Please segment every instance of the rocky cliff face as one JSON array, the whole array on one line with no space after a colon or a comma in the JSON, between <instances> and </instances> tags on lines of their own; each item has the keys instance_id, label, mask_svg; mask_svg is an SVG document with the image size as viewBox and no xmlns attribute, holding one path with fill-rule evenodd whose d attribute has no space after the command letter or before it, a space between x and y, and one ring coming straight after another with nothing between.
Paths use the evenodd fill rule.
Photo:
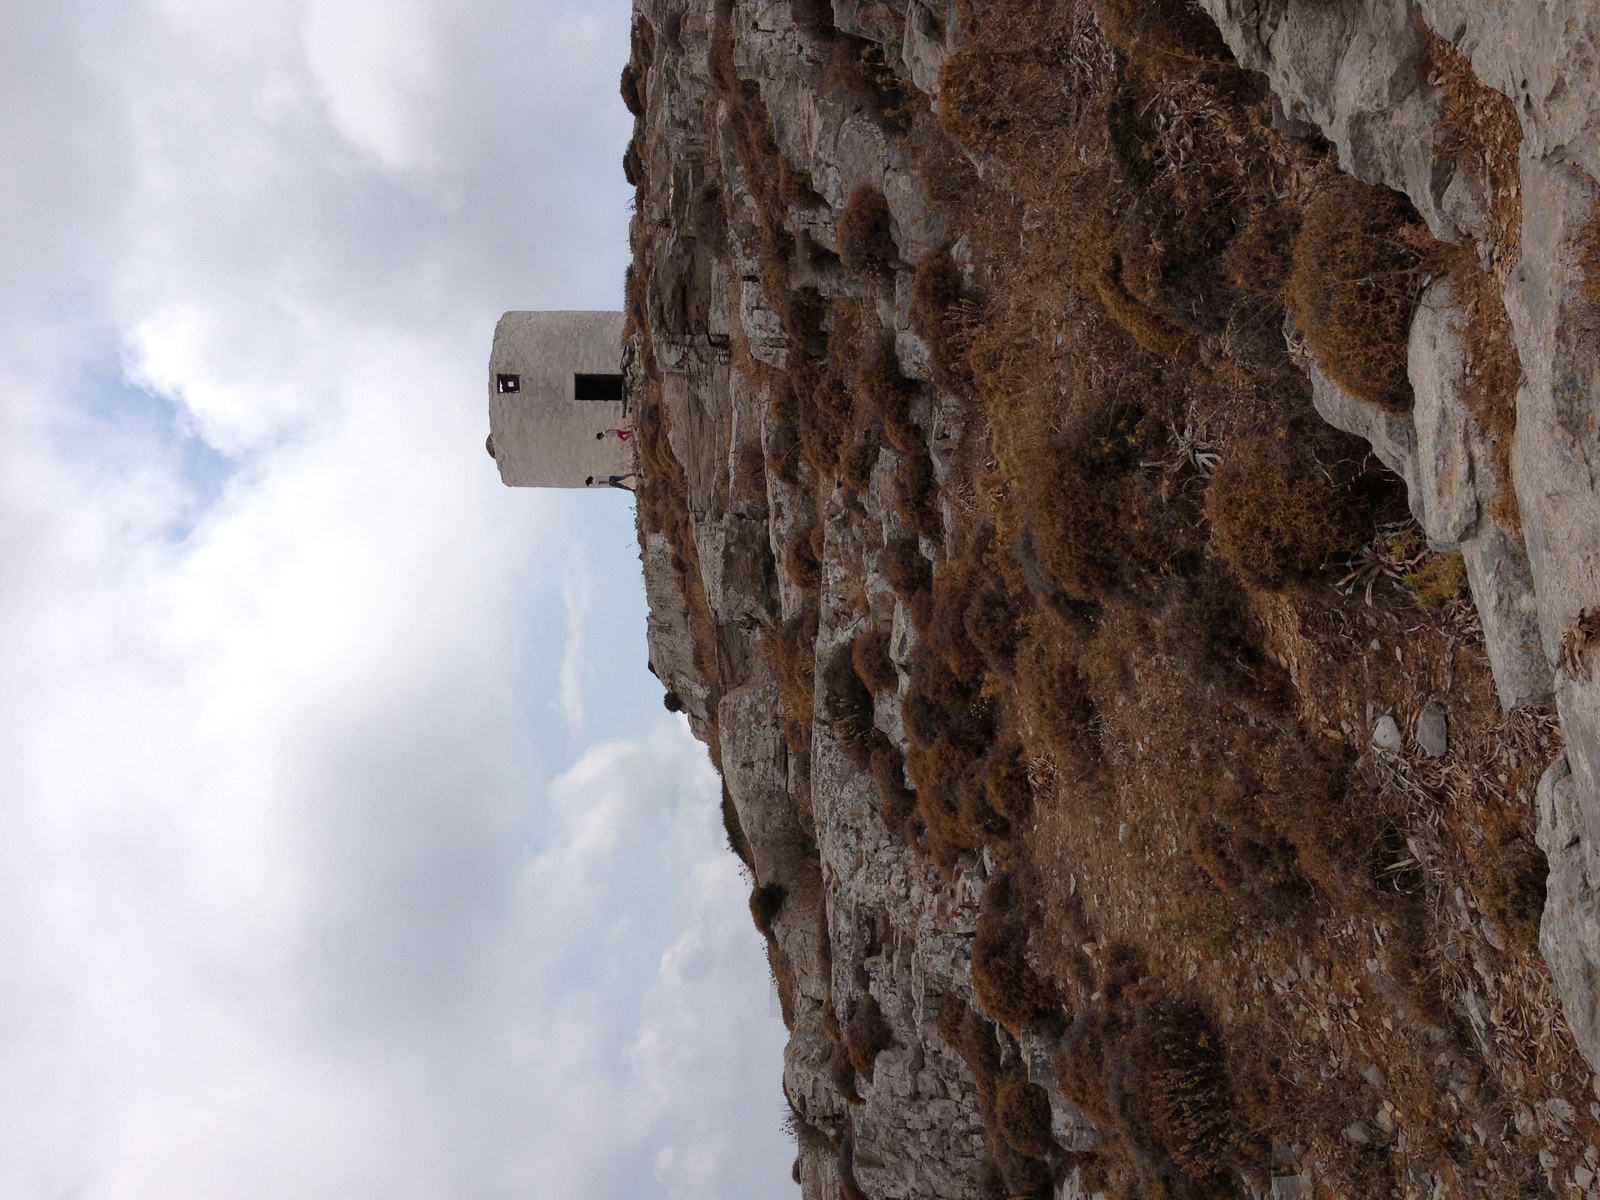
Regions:
<instances>
[{"instance_id":1,"label":"rocky cliff face","mask_svg":"<svg viewBox=\"0 0 1600 1200\"><path fill-rule=\"evenodd\" d=\"M791 1036L784 1069L806 1197L1049 1195L1486 1195L1591 1185L1597 1165L1590 1075L1600 1064L1600 691L1586 657L1600 624L1596 305L1600 15L1591 5L1392 0L998 5L981 12L955 0L638 0L624 95L640 119L625 167L638 187L626 365L640 411L640 536L651 609L651 663L721 767L730 844L746 863ZM1369 325L1400 321L1389 343L1347 363L1314 305L1317 229L1346 257L1393 202L1340 179L1399 192L1384 268L1322 282L1367 296ZM1339 225L1343 195L1381 215Z\"/></svg>"}]
</instances>

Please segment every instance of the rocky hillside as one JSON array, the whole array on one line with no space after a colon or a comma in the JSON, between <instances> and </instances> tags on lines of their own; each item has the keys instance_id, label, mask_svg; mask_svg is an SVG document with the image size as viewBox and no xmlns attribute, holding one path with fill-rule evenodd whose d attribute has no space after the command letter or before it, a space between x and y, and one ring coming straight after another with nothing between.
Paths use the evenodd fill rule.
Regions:
<instances>
[{"instance_id":1,"label":"rocky hillside","mask_svg":"<svg viewBox=\"0 0 1600 1200\"><path fill-rule=\"evenodd\" d=\"M895 0L638 0L623 93L638 122L624 166L637 189L625 359L639 425L639 532L651 607L651 664L722 770L730 848L744 860L790 1034L784 1080L806 1198L1593 1195L1600 1164L1600 906L1600 690L1589 657L1599 633L1600 11L1585 0Z\"/></svg>"}]
</instances>

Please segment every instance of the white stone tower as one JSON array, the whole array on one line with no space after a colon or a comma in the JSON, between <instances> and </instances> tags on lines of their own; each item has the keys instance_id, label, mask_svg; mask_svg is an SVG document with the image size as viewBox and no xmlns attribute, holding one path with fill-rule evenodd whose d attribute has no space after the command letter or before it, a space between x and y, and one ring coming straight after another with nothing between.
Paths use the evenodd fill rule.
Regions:
<instances>
[{"instance_id":1,"label":"white stone tower","mask_svg":"<svg viewBox=\"0 0 1600 1200\"><path fill-rule=\"evenodd\" d=\"M584 487L586 477L628 473L632 468L632 447L616 438L595 436L608 429L631 428L632 412L624 397L621 352L624 316L621 312L572 311L564 312L507 312L496 325L489 369L490 450L506 486Z\"/></svg>"}]
</instances>

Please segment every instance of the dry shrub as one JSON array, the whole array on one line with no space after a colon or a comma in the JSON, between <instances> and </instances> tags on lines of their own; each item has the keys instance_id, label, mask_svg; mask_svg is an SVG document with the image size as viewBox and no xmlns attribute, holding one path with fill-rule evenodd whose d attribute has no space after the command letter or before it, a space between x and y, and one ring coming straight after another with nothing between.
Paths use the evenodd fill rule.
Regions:
<instances>
[{"instance_id":1,"label":"dry shrub","mask_svg":"<svg viewBox=\"0 0 1600 1200\"><path fill-rule=\"evenodd\" d=\"M965 340L969 314L962 297L963 279L961 269L948 246L929 252L916 265L912 288L912 324L927 345L939 381L953 390L966 392L971 390L972 374L966 359Z\"/></svg>"},{"instance_id":2,"label":"dry shrub","mask_svg":"<svg viewBox=\"0 0 1600 1200\"><path fill-rule=\"evenodd\" d=\"M1059 1019L1064 998L1054 984L1040 977L1027 960L1028 926L1021 914L1012 908L1015 892L1008 875L993 880L986 891L972 947L971 972L975 994L986 1011L1015 1037L1030 1026Z\"/></svg>"},{"instance_id":3,"label":"dry shrub","mask_svg":"<svg viewBox=\"0 0 1600 1200\"><path fill-rule=\"evenodd\" d=\"M892 133L902 132L911 114L915 95L902 81L885 55L880 43L841 32L835 36L830 66L831 79L835 87L858 97L866 110L886 130Z\"/></svg>"},{"instance_id":4,"label":"dry shrub","mask_svg":"<svg viewBox=\"0 0 1600 1200\"><path fill-rule=\"evenodd\" d=\"M984 781L990 807L1001 816L1013 824L1022 822L1031 811L1034 795L1021 745L1014 743L996 746L987 757L984 768Z\"/></svg>"},{"instance_id":5,"label":"dry shrub","mask_svg":"<svg viewBox=\"0 0 1600 1200\"><path fill-rule=\"evenodd\" d=\"M1033 153L1041 141L1053 140L1076 122L1101 73L1110 69L1110 50L1089 21L1067 17L1052 6L1026 2L993 4L973 8L974 23L962 20L968 42L961 52L947 59L941 69L939 123L944 133L971 153L1012 158Z\"/></svg>"},{"instance_id":6,"label":"dry shrub","mask_svg":"<svg viewBox=\"0 0 1600 1200\"><path fill-rule=\"evenodd\" d=\"M787 890L781 883L770 883L753 889L749 902L750 912L757 929L766 937L771 938L773 934L772 925L783 906L787 895Z\"/></svg>"},{"instance_id":7,"label":"dry shrub","mask_svg":"<svg viewBox=\"0 0 1600 1200\"><path fill-rule=\"evenodd\" d=\"M1037 474L1029 477L1033 527L1039 561L1051 581L1073 600L1099 600L1123 588L1140 567L1141 554L1129 527L1134 516L1134 495L1128 471L1116 455L1099 448L1068 445L1053 447Z\"/></svg>"},{"instance_id":8,"label":"dry shrub","mask_svg":"<svg viewBox=\"0 0 1600 1200\"><path fill-rule=\"evenodd\" d=\"M744 832L728 787L724 779L722 786L721 803L721 815L729 848L750 870L754 871L754 860L748 840Z\"/></svg>"},{"instance_id":9,"label":"dry shrub","mask_svg":"<svg viewBox=\"0 0 1600 1200\"><path fill-rule=\"evenodd\" d=\"M1600 308L1600 206L1596 208L1595 215L1581 228L1574 241L1577 268L1581 277L1579 282L1580 290L1591 305Z\"/></svg>"},{"instance_id":10,"label":"dry shrub","mask_svg":"<svg viewBox=\"0 0 1600 1200\"><path fill-rule=\"evenodd\" d=\"M1300 213L1293 205L1280 203L1270 203L1257 209L1248 217L1223 255L1223 264L1231 281L1245 295L1279 304L1288 285L1293 265L1292 247L1300 226Z\"/></svg>"},{"instance_id":11,"label":"dry shrub","mask_svg":"<svg viewBox=\"0 0 1600 1200\"><path fill-rule=\"evenodd\" d=\"M810 173L796 166L785 156L780 156L778 164L778 176L777 183L779 196L788 204L800 206L814 206L822 201L815 191L813 179Z\"/></svg>"},{"instance_id":12,"label":"dry shrub","mask_svg":"<svg viewBox=\"0 0 1600 1200\"><path fill-rule=\"evenodd\" d=\"M1023 630L1023 616L1019 609L1021 604L1027 603L1027 595L1017 596L1009 591L1003 579L991 576L973 590L963 618L964 629L968 640L981 656L989 672L1008 679L1014 674L1016 652Z\"/></svg>"},{"instance_id":13,"label":"dry shrub","mask_svg":"<svg viewBox=\"0 0 1600 1200\"><path fill-rule=\"evenodd\" d=\"M932 586L933 566L922 553L915 538L900 538L890 543L882 553L880 568L891 588L901 600L908 603L918 596L927 593Z\"/></svg>"},{"instance_id":14,"label":"dry shrub","mask_svg":"<svg viewBox=\"0 0 1600 1200\"><path fill-rule=\"evenodd\" d=\"M854 416L852 397L842 380L819 359L797 363L789 369L797 400L797 429L802 455L819 475L831 478L838 470L841 451L850 436Z\"/></svg>"},{"instance_id":15,"label":"dry shrub","mask_svg":"<svg viewBox=\"0 0 1600 1200\"><path fill-rule=\"evenodd\" d=\"M839 745L851 759L864 769L870 766L871 740L874 731L874 701L872 691L861 679L854 668L852 646L840 646L829 661L824 676L824 709Z\"/></svg>"},{"instance_id":16,"label":"dry shrub","mask_svg":"<svg viewBox=\"0 0 1600 1200\"><path fill-rule=\"evenodd\" d=\"M631 62L623 67L620 80L620 93L624 104L629 113L636 118L643 118L644 109L640 91L640 79L636 66Z\"/></svg>"},{"instance_id":17,"label":"dry shrub","mask_svg":"<svg viewBox=\"0 0 1600 1200\"><path fill-rule=\"evenodd\" d=\"M1132 294L1124 279L1124 261L1110 227L1097 222L1085 226L1080 233L1073 259L1074 275L1083 291L1098 302L1108 316L1145 350L1160 357L1174 357L1183 353L1190 343L1185 332Z\"/></svg>"},{"instance_id":18,"label":"dry shrub","mask_svg":"<svg viewBox=\"0 0 1600 1200\"><path fill-rule=\"evenodd\" d=\"M856 675L873 692L897 691L899 686L899 673L889 654L889 636L875 626L869 626L867 630L857 637L851 647L851 659Z\"/></svg>"},{"instance_id":19,"label":"dry shrub","mask_svg":"<svg viewBox=\"0 0 1600 1200\"><path fill-rule=\"evenodd\" d=\"M879 802L880 818L891 833L908 846L917 847L922 833L915 792L906 786L904 758L899 750L885 736L872 739L870 765Z\"/></svg>"},{"instance_id":20,"label":"dry shrub","mask_svg":"<svg viewBox=\"0 0 1600 1200\"><path fill-rule=\"evenodd\" d=\"M814 608L798 614L779 629L774 644L785 740L792 754L805 752L811 747L814 701L815 644L818 620Z\"/></svg>"},{"instance_id":21,"label":"dry shrub","mask_svg":"<svg viewBox=\"0 0 1600 1200\"><path fill-rule=\"evenodd\" d=\"M1197 4L1186 0L1096 0L1094 10L1105 33L1118 48L1168 73L1190 71L1232 61L1232 56L1216 25Z\"/></svg>"},{"instance_id":22,"label":"dry shrub","mask_svg":"<svg viewBox=\"0 0 1600 1200\"><path fill-rule=\"evenodd\" d=\"M1342 903L1361 905L1372 904L1377 870L1389 863L1377 861L1383 847L1372 834L1394 823L1397 813L1385 810L1381 797L1372 796L1350 773L1351 750L1341 742L1305 744L1287 738L1260 753L1260 790L1251 802L1260 805L1277 834L1294 847L1295 868L1327 897Z\"/></svg>"},{"instance_id":23,"label":"dry shrub","mask_svg":"<svg viewBox=\"0 0 1600 1200\"><path fill-rule=\"evenodd\" d=\"M880 456L880 447L883 440L881 426L869 424L864 429L859 426L854 434L843 447L839 456L839 478L848 490L858 496L864 495L870 491L872 474Z\"/></svg>"},{"instance_id":24,"label":"dry shrub","mask_svg":"<svg viewBox=\"0 0 1600 1200\"><path fill-rule=\"evenodd\" d=\"M875 1060L879 1053L893 1046L892 1032L875 997L868 991L857 1004L853 1013L843 1032L844 1047L855 1070L869 1085L873 1082Z\"/></svg>"},{"instance_id":25,"label":"dry shrub","mask_svg":"<svg viewBox=\"0 0 1600 1200\"><path fill-rule=\"evenodd\" d=\"M859 275L876 275L887 271L897 259L899 253L892 234L890 209L882 193L870 187L858 187L850 195L839 219L838 240L840 258L851 271Z\"/></svg>"},{"instance_id":26,"label":"dry shrub","mask_svg":"<svg viewBox=\"0 0 1600 1200\"><path fill-rule=\"evenodd\" d=\"M948 869L964 855L980 850L984 837L963 819L958 786L969 777L979 757L940 732L930 743L912 743L906 761L915 789L919 815L926 830L928 847L936 862Z\"/></svg>"},{"instance_id":27,"label":"dry shrub","mask_svg":"<svg viewBox=\"0 0 1600 1200\"><path fill-rule=\"evenodd\" d=\"M1199 1007L1192 1002L1166 1001L1140 1007L1134 1025L1130 1057L1135 1078L1139 1081L1130 1106L1134 1120L1145 1127L1146 1137L1166 1150L1193 1184L1228 1186L1227 1160L1235 1107L1229 1083L1222 1037Z\"/></svg>"},{"instance_id":28,"label":"dry shrub","mask_svg":"<svg viewBox=\"0 0 1600 1200\"><path fill-rule=\"evenodd\" d=\"M920 455L927 453L927 443L921 427L910 420L910 405L916 393L916 384L902 375L892 336L869 342L862 355L857 378L858 392L863 402L879 416L887 443L901 454Z\"/></svg>"},{"instance_id":29,"label":"dry shrub","mask_svg":"<svg viewBox=\"0 0 1600 1200\"><path fill-rule=\"evenodd\" d=\"M1068 1096L1095 1119L1105 1133L1135 1150L1129 1163L1141 1183L1137 1194L1202 1196L1245 1195L1236 1167L1243 1165L1254 1171L1267 1154L1258 1134L1246 1131L1228 1070L1228 1053L1219 1031L1195 1001L1162 994L1152 981L1142 981L1142 958L1126 945L1115 945L1107 952L1106 1005L1083 1009L1066 1032L1056 1062L1059 1081Z\"/></svg>"},{"instance_id":30,"label":"dry shrub","mask_svg":"<svg viewBox=\"0 0 1600 1200\"><path fill-rule=\"evenodd\" d=\"M1232 446L1207 488L1205 510L1212 528L1214 548L1247 586L1274 591L1318 575L1335 557L1349 551L1371 527L1372 511L1366 496L1348 485L1339 486L1302 446L1286 437L1263 434L1249 437Z\"/></svg>"},{"instance_id":31,"label":"dry shrub","mask_svg":"<svg viewBox=\"0 0 1600 1200\"><path fill-rule=\"evenodd\" d=\"M903 524L923 536L935 541L943 536L943 525L931 456L925 451L919 454L902 455L895 472L894 512Z\"/></svg>"},{"instance_id":32,"label":"dry shrub","mask_svg":"<svg viewBox=\"0 0 1600 1200\"><path fill-rule=\"evenodd\" d=\"M1540 924L1546 901L1548 868L1546 857L1537 845L1522 836L1507 838L1493 856L1479 888L1480 902L1487 913L1496 919L1518 945L1531 955L1538 950Z\"/></svg>"},{"instance_id":33,"label":"dry shrub","mask_svg":"<svg viewBox=\"0 0 1600 1200\"><path fill-rule=\"evenodd\" d=\"M808 537L795 536L784 546L784 565L790 576L801 589L809 592L818 590L821 583L821 565Z\"/></svg>"},{"instance_id":34,"label":"dry shrub","mask_svg":"<svg viewBox=\"0 0 1600 1200\"><path fill-rule=\"evenodd\" d=\"M1407 345L1410 323L1424 276L1440 252L1404 195L1384 187L1365 184L1341 172L1333 172L1306 207L1300 231L1293 244L1293 265L1286 298L1288 307L1324 373L1359 397L1398 411L1409 410L1413 397L1407 373Z\"/></svg>"},{"instance_id":35,"label":"dry shrub","mask_svg":"<svg viewBox=\"0 0 1600 1200\"><path fill-rule=\"evenodd\" d=\"M995 724L993 703L985 694L982 672L962 673L926 636L912 656L903 712L907 734L912 743L928 746L941 736L966 749L971 760L980 757L994 740Z\"/></svg>"},{"instance_id":36,"label":"dry shrub","mask_svg":"<svg viewBox=\"0 0 1600 1200\"><path fill-rule=\"evenodd\" d=\"M1020 1154L1042 1159L1058 1149L1051 1136L1051 1110L1048 1096L1044 1089L1029 1081L1026 1070L1018 1063L998 1076L995 1092L995 1121L998 1131L1009 1146Z\"/></svg>"}]
</instances>

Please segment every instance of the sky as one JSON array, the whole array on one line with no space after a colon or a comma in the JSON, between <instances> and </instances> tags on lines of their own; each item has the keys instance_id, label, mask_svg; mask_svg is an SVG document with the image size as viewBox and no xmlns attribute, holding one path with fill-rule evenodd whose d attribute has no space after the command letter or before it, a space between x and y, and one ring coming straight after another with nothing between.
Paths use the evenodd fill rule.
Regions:
<instances>
[{"instance_id":1,"label":"sky","mask_svg":"<svg viewBox=\"0 0 1600 1200\"><path fill-rule=\"evenodd\" d=\"M487 353L495 319L507 308L620 308L630 197L619 166L631 125L615 88L629 37L626 0L0 0L0 1179L0 1200L466 1200L669 1197L754 1200L794 1195L780 1081L783 1034L739 865L724 846L714 771L645 668L645 604L627 495L504 489L485 450Z\"/></svg>"}]
</instances>

